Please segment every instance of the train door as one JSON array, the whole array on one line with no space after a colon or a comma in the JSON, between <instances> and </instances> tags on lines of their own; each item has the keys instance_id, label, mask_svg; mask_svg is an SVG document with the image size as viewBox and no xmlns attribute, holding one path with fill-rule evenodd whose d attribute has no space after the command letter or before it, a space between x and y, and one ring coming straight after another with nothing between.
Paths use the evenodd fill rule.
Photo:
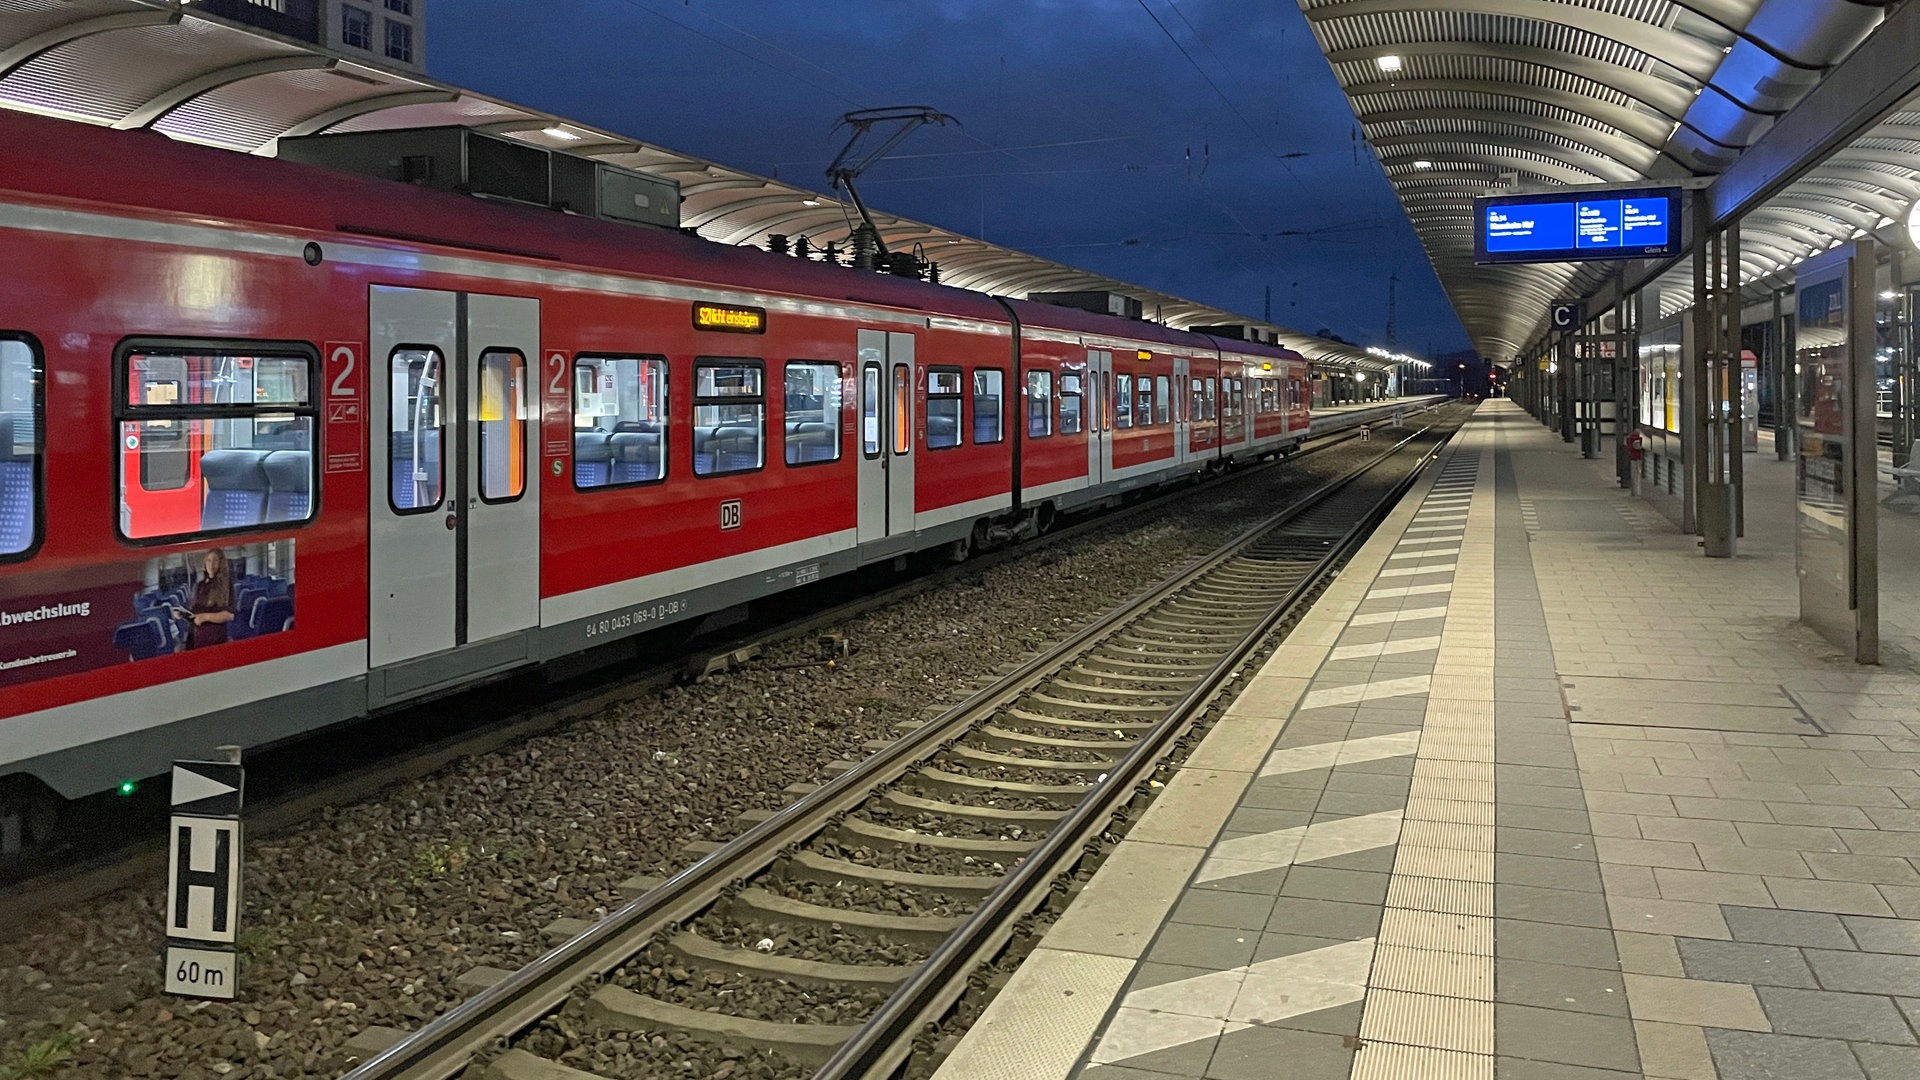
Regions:
<instances>
[{"instance_id":1,"label":"train door","mask_svg":"<svg viewBox=\"0 0 1920 1080\"><path fill-rule=\"evenodd\" d=\"M1088 458L1088 482L1091 487L1103 484L1112 471L1111 423L1112 411L1110 396L1113 392L1112 357L1111 351L1090 351L1088 355L1086 400L1087 404L1086 422Z\"/></svg>"},{"instance_id":2,"label":"train door","mask_svg":"<svg viewBox=\"0 0 1920 1080\"><path fill-rule=\"evenodd\" d=\"M862 329L857 332L858 382L861 454L858 485L857 540L862 544L898 538L906 542L886 547L908 547L915 525L913 437L916 397L913 334Z\"/></svg>"},{"instance_id":3,"label":"train door","mask_svg":"<svg viewBox=\"0 0 1920 1080\"><path fill-rule=\"evenodd\" d=\"M1175 433L1175 463L1185 463L1195 457L1190 448L1192 425L1188 387L1190 361L1185 358L1174 358L1174 375L1171 392Z\"/></svg>"},{"instance_id":4,"label":"train door","mask_svg":"<svg viewBox=\"0 0 1920 1080\"><path fill-rule=\"evenodd\" d=\"M532 436L532 381L537 375L539 304L529 299L373 286L370 299L370 414L373 418L370 553L369 664L376 668L508 635L537 626L539 610L538 440Z\"/></svg>"}]
</instances>

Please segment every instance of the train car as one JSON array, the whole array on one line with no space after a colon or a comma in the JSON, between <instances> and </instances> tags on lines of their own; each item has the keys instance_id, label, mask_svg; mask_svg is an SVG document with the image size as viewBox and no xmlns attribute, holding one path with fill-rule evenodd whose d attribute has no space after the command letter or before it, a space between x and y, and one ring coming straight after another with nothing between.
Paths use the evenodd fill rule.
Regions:
<instances>
[{"instance_id":1,"label":"train car","mask_svg":"<svg viewBox=\"0 0 1920 1080\"><path fill-rule=\"evenodd\" d=\"M0 846L25 843L20 805L99 791L220 744L255 746L606 646L868 563L934 549L952 554L1039 531L1053 514L1298 442L1306 421L1245 389L1304 369L1293 353L1198 335L706 242L680 233L485 201L301 165L17 114L0 114L0 256L18 270L0 292L0 815Z\"/></svg>"}]
</instances>

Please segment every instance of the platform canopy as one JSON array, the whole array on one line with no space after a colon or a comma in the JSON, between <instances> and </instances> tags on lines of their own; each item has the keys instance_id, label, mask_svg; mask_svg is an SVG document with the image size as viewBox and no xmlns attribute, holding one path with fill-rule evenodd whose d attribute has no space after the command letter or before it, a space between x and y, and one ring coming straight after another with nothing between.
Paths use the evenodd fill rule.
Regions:
<instances>
[{"instance_id":1,"label":"platform canopy","mask_svg":"<svg viewBox=\"0 0 1920 1080\"><path fill-rule=\"evenodd\" d=\"M845 244L856 219L850 206L833 197L405 72L334 54L305 42L276 36L199 12L189 0L0 0L0 106L120 128L149 128L178 139L271 157L281 136L459 124L569 153L586 155L679 182L683 199L682 222L710 240L731 244L764 244L772 233ZM1200 303L985 242L878 210L874 216L889 247L920 248L938 264L945 284L1013 297L1039 291L1110 291L1139 298L1147 315L1175 327L1238 324L1276 332L1281 342L1324 364L1377 372L1394 366L1357 347L1304 334Z\"/></svg>"},{"instance_id":2,"label":"platform canopy","mask_svg":"<svg viewBox=\"0 0 1920 1080\"><path fill-rule=\"evenodd\" d=\"M1548 190L1570 185L1712 176L1729 167L1881 24L1882 0L1297 0L1465 326L1483 355L1504 363L1539 337L1552 299L1587 296L1617 264L1475 266L1471 203L1475 196ZM1757 274L1797 261L1820 236L1882 227L1911 203L1911 162L1920 128L1897 127L1742 223L1749 267Z\"/></svg>"}]
</instances>

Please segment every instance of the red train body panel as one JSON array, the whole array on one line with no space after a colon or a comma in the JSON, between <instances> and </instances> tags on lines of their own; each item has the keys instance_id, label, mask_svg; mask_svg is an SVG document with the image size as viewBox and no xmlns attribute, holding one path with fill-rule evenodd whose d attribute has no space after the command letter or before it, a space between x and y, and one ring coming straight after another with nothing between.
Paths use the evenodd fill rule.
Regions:
<instances>
[{"instance_id":1,"label":"red train body panel","mask_svg":"<svg viewBox=\"0 0 1920 1080\"><path fill-rule=\"evenodd\" d=\"M15 114L0 114L0 258L19 270L0 291L0 773L33 775L67 796L99 789L226 741L251 746L592 648L915 549L965 548L1030 533L1054 513L1297 444L1306 432L1302 360L1288 351L707 243L684 235L451 196L292 164Z\"/></svg>"}]
</instances>

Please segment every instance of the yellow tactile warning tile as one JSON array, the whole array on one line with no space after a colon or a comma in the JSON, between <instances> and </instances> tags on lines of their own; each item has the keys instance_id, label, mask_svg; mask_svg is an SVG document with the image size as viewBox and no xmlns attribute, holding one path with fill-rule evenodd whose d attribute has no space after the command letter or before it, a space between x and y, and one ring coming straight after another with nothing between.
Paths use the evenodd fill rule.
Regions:
<instances>
[{"instance_id":1,"label":"yellow tactile warning tile","mask_svg":"<svg viewBox=\"0 0 1920 1080\"><path fill-rule=\"evenodd\" d=\"M1354 1058L1352 1080L1492 1080L1495 1073L1491 1054L1473 1054L1428 1047L1417 1047L1387 1043L1364 1044Z\"/></svg>"},{"instance_id":2,"label":"yellow tactile warning tile","mask_svg":"<svg viewBox=\"0 0 1920 1080\"><path fill-rule=\"evenodd\" d=\"M1482 1054L1493 1053L1493 1002L1374 988L1368 991L1361 1023L1360 1039L1367 1042L1379 1041Z\"/></svg>"},{"instance_id":3,"label":"yellow tactile warning tile","mask_svg":"<svg viewBox=\"0 0 1920 1080\"><path fill-rule=\"evenodd\" d=\"M1480 1000L1492 1000L1492 969L1476 957L1457 953L1387 944L1383 941L1375 954L1370 983L1377 987Z\"/></svg>"},{"instance_id":4,"label":"yellow tactile warning tile","mask_svg":"<svg viewBox=\"0 0 1920 1080\"><path fill-rule=\"evenodd\" d=\"M1491 916L1493 908L1492 883L1453 879L1421 877L1408 874L1393 874L1386 902L1387 907L1484 916Z\"/></svg>"}]
</instances>

